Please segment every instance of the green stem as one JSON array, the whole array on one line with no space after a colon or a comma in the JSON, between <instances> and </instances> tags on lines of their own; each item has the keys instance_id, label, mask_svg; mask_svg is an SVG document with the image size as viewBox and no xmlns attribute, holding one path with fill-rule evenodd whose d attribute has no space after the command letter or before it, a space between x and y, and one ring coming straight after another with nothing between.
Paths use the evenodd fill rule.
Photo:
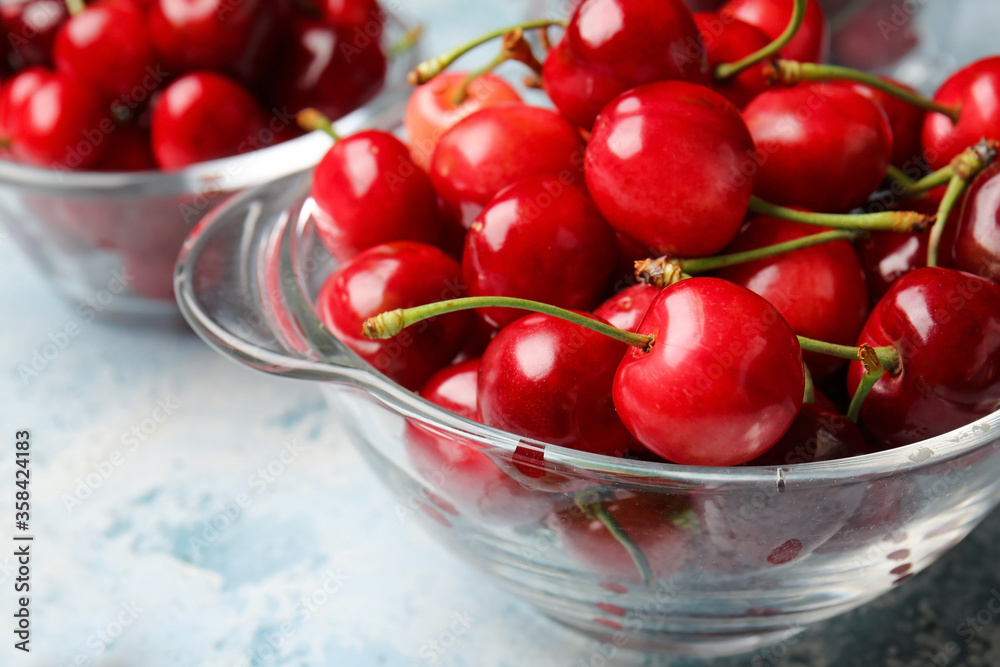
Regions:
<instances>
[{"instance_id":1,"label":"green stem","mask_svg":"<svg viewBox=\"0 0 1000 667\"><path fill-rule=\"evenodd\" d=\"M875 385L881 378L885 371L875 349L867 345L862 345L858 351L857 356L862 362L865 368L865 372L861 379L849 406L846 416L855 423L859 421L861 408L865 400Z\"/></svg>"},{"instance_id":2,"label":"green stem","mask_svg":"<svg viewBox=\"0 0 1000 667\"><path fill-rule=\"evenodd\" d=\"M695 275L739 264L755 261L835 241L843 240L850 241L867 237L869 232L862 230L854 230L843 229L818 233L784 242L747 251L703 258L672 260L678 263L682 270L687 274Z\"/></svg>"},{"instance_id":3,"label":"green stem","mask_svg":"<svg viewBox=\"0 0 1000 667\"><path fill-rule=\"evenodd\" d=\"M425 29L423 25L417 25L408 30L387 48L386 53L386 57L391 60L403 55L412 49L423 35Z\"/></svg>"},{"instance_id":4,"label":"green stem","mask_svg":"<svg viewBox=\"0 0 1000 667\"><path fill-rule=\"evenodd\" d=\"M500 28L487 33L436 57L424 61L411 71L408 78L411 84L419 85L431 80L460 57L475 48L494 39L501 38L510 32L518 29L525 30L544 28L555 25L566 27L568 21L557 19L540 19Z\"/></svg>"},{"instance_id":5,"label":"green stem","mask_svg":"<svg viewBox=\"0 0 1000 667\"><path fill-rule=\"evenodd\" d=\"M65 0L65 4L67 8L69 15L73 16L81 12L85 9L85 0Z\"/></svg>"},{"instance_id":6,"label":"green stem","mask_svg":"<svg viewBox=\"0 0 1000 667\"><path fill-rule=\"evenodd\" d=\"M498 66L510 58L506 52L501 52L491 61L482 67L467 74L456 91L452 100L453 105L457 107L464 103L468 96L468 89L473 81L493 71Z\"/></svg>"},{"instance_id":7,"label":"green stem","mask_svg":"<svg viewBox=\"0 0 1000 667\"><path fill-rule=\"evenodd\" d=\"M902 185L906 190L908 194L918 181L915 181L908 176L900 169L894 165L890 164L886 172L886 177Z\"/></svg>"},{"instance_id":8,"label":"green stem","mask_svg":"<svg viewBox=\"0 0 1000 667\"><path fill-rule=\"evenodd\" d=\"M627 552L635 564L646 586L651 586L655 580L655 576L647 558L641 549L632 539L617 520L606 509L597 493L591 490L586 490L577 493L574 498L577 505L588 516L598 519Z\"/></svg>"},{"instance_id":9,"label":"green stem","mask_svg":"<svg viewBox=\"0 0 1000 667\"><path fill-rule=\"evenodd\" d=\"M859 356L859 347L834 344L804 337L798 336L799 343L803 350L850 360L857 360ZM901 362L899 354L893 345L883 347L873 348L882 366L890 372L895 374L898 370Z\"/></svg>"},{"instance_id":10,"label":"green stem","mask_svg":"<svg viewBox=\"0 0 1000 667\"><path fill-rule=\"evenodd\" d=\"M835 228L874 231L923 232L933 221L933 217L910 211L891 211L862 214L833 214L806 212L772 204L753 196L749 205L749 211L759 214L800 223Z\"/></svg>"},{"instance_id":11,"label":"green stem","mask_svg":"<svg viewBox=\"0 0 1000 667\"><path fill-rule=\"evenodd\" d=\"M443 301L407 309L398 309L382 313L365 321L362 332L365 337L372 339L381 339L390 338L400 333L405 328L423 320L448 313L476 308L495 307L515 308L550 315L579 325L641 349L649 349L654 341L654 337L621 330L609 324L603 323L579 313L547 304L519 298L493 296L491 297L469 297Z\"/></svg>"},{"instance_id":12,"label":"green stem","mask_svg":"<svg viewBox=\"0 0 1000 667\"><path fill-rule=\"evenodd\" d=\"M803 364L805 384L803 399L803 404L814 404L816 399L814 381L807 365Z\"/></svg>"},{"instance_id":13,"label":"green stem","mask_svg":"<svg viewBox=\"0 0 1000 667\"><path fill-rule=\"evenodd\" d=\"M907 188L906 195L911 196L922 194L940 186L948 184L954 175L954 172L951 166L947 166L926 176L917 181Z\"/></svg>"},{"instance_id":14,"label":"green stem","mask_svg":"<svg viewBox=\"0 0 1000 667\"><path fill-rule=\"evenodd\" d=\"M301 128L308 131L313 131L320 130L325 132L335 140L340 140L340 136L336 132L330 119L316 109L311 108L307 108L300 111L296 116L296 121Z\"/></svg>"},{"instance_id":15,"label":"green stem","mask_svg":"<svg viewBox=\"0 0 1000 667\"><path fill-rule=\"evenodd\" d=\"M931 230L928 242L927 257L927 267L938 267L939 248L943 234L952 210L969 186L970 182L956 173L950 181L946 192L939 206L937 220Z\"/></svg>"},{"instance_id":16,"label":"green stem","mask_svg":"<svg viewBox=\"0 0 1000 667\"><path fill-rule=\"evenodd\" d=\"M879 90L925 110L944 114L957 124L961 111L960 107L947 106L872 74L846 67L784 60L779 60L772 64L765 77L772 82L780 82L789 85L804 81L849 81L862 84L871 88Z\"/></svg>"},{"instance_id":17,"label":"green stem","mask_svg":"<svg viewBox=\"0 0 1000 667\"><path fill-rule=\"evenodd\" d=\"M747 69L774 56L792 40L798 32L803 22L807 5L807 0L795 0L792 14L789 24L781 35L769 44L756 52L749 55L734 63L725 63L720 65L715 69L714 76L718 82L735 76Z\"/></svg>"},{"instance_id":18,"label":"green stem","mask_svg":"<svg viewBox=\"0 0 1000 667\"><path fill-rule=\"evenodd\" d=\"M524 37L523 30L517 29L505 35L500 52L492 61L485 66L469 74L464 78L456 92L452 101L455 107L460 105L466 100L469 86L475 79L488 73L506 61L515 61L520 62L531 68L539 78L542 74L542 65L535 55L531 46Z\"/></svg>"}]
</instances>

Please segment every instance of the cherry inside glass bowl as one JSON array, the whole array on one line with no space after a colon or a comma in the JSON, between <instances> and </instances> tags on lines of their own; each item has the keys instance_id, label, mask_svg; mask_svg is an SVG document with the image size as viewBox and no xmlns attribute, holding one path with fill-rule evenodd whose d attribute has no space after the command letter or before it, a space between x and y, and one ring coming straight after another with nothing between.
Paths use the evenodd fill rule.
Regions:
<instances>
[{"instance_id":1,"label":"cherry inside glass bowl","mask_svg":"<svg viewBox=\"0 0 1000 667\"><path fill-rule=\"evenodd\" d=\"M0 222L6 226L44 274L51 279L58 293L76 306L121 321L150 323L180 321L173 293L173 267L184 238L203 217L233 193L309 169L319 161L332 143L323 132L313 132L282 144L173 171L110 173L46 170L0 159ZM348 134L366 126L398 124L409 88L405 75L421 58L419 44L391 58L383 89L368 103L337 121L338 129ZM285 132L296 120L286 109L271 109L267 131ZM399 39L407 29L392 17L383 34L383 48Z\"/></svg>"},{"instance_id":2,"label":"cherry inside glass bowl","mask_svg":"<svg viewBox=\"0 0 1000 667\"><path fill-rule=\"evenodd\" d=\"M309 173L293 175L236 196L211 213L186 241L177 266L175 287L183 314L197 333L222 354L260 371L314 382L330 401L330 424L340 423L397 501L399 511L418 517L436 539L502 587L558 621L618 647L703 656L733 654L788 637L789 633L867 602L919 572L964 537L1000 500L1000 412L934 439L884 452L831 462L770 467L701 468L609 458L525 440L444 411L387 379L324 331L312 306L322 281L336 265L315 237ZM643 554L641 559L595 525L602 511L611 514ZM468 484L471 467L490 470L490 484ZM428 441L454 455L440 459L425 455Z\"/></svg>"}]
</instances>

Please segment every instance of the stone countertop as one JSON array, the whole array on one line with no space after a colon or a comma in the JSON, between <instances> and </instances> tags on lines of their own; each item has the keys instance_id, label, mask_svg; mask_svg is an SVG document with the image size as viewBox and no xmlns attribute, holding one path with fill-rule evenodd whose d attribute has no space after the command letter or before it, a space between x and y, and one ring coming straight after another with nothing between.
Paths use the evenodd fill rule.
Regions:
<instances>
[{"instance_id":1,"label":"stone countertop","mask_svg":"<svg viewBox=\"0 0 1000 667\"><path fill-rule=\"evenodd\" d=\"M415 523L399 519L394 503L343 435L331 434L324 401L313 386L254 373L223 359L188 331L122 327L82 320L72 306L62 301L9 237L0 236L0 300L5 314L0 330L0 434L0 480L13 480L12 441L15 430L30 428L33 452L32 654L12 649L14 559L7 549L0 553L0 665L103 665L113 667L306 665L411 667L418 664L469 667L601 665L600 647L546 619L493 586L426 536ZM969 537L932 567L870 605L816 626L783 645L730 659L701 662L618 652L607 665L774 665L926 667L932 665L1000 666L1000 596L1000 513L995 513ZM80 329L38 375L23 379L18 369L71 322ZM452 16L430 39L443 45L495 23L495 16L460 23ZM455 2L412 1L426 16L454 9ZM10 491L4 487L0 526L11 523Z\"/></svg>"}]
</instances>

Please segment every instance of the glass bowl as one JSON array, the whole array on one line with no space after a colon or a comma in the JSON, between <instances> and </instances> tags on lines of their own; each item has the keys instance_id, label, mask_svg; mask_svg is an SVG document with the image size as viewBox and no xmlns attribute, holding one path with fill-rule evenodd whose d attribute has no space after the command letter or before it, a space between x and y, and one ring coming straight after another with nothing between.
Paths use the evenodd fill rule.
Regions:
<instances>
[{"instance_id":1,"label":"glass bowl","mask_svg":"<svg viewBox=\"0 0 1000 667\"><path fill-rule=\"evenodd\" d=\"M342 423L370 465L395 496L400 516L417 516L436 539L501 586L555 620L617 647L706 657L738 653L789 637L809 624L839 614L875 598L920 571L959 541L1000 501L1000 412L940 437L890 451L834 462L776 467L702 468L608 458L531 441L472 422L440 409L382 376L322 329L311 304L323 280L336 265L316 239L309 173L293 175L238 195L211 213L185 242L174 279L180 309L196 332L222 354L259 371L315 382L329 400L331 424ZM643 555L631 554L597 524L603 513L611 514Z\"/></svg>"},{"instance_id":2,"label":"glass bowl","mask_svg":"<svg viewBox=\"0 0 1000 667\"><path fill-rule=\"evenodd\" d=\"M184 238L207 213L233 193L314 167L328 149L332 140L322 132L314 132L276 146L167 172L100 173L47 170L0 160L0 222L6 226L45 275L51 279L58 293L74 304L87 303L104 317L133 322L181 321L172 290L173 268ZM406 74L421 58L419 43L402 55L390 59L384 88L373 100L336 122L339 130L348 134L366 126L390 126L398 123L408 89ZM383 33L386 46L402 36L406 27L394 16ZM286 110L274 109L269 121L283 127L296 121Z\"/></svg>"}]
</instances>

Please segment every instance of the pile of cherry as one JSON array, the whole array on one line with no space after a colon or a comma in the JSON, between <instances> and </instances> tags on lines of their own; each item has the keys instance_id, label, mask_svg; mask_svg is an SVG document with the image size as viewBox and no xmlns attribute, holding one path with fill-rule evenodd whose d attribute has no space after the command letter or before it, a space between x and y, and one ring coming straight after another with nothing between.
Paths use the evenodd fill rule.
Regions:
<instances>
[{"instance_id":1,"label":"pile of cherry","mask_svg":"<svg viewBox=\"0 0 1000 667\"><path fill-rule=\"evenodd\" d=\"M317 309L328 330L391 379L458 414L525 437L594 453L704 466L773 465L831 460L913 443L973 422L1000 407L1000 165L993 165L1000 133L1000 57L982 60L954 73L931 100L889 80L822 63L829 29L816 0L733 0L714 13L694 14L682 1L584 0L553 45L547 32L555 21L537 21L497 32L422 64L410 75L416 84L404 118L410 145L385 132L369 131L339 139L317 168L312 189L318 234L340 264L319 293ZM498 58L525 63L556 109L530 106L488 68L468 74L445 70L463 52L502 36ZM475 454L444 438L417 437L408 445L418 461L466 460ZM483 455L468 464L480 482L499 471ZM315 113L305 125L323 125Z\"/></svg>"},{"instance_id":2,"label":"pile of cherry","mask_svg":"<svg viewBox=\"0 0 1000 667\"><path fill-rule=\"evenodd\" d=\"M335 119L359 107L380 89L387 69L380 39L387 17L375 0L96 0L17 0L0 5L0 22L7 36L0 44L0 139L4 144L3 157L42 168L105 171L165 170L253 151L299 135L293 114L306 107L316 107Z\"/></svg>"}]
</instances>

